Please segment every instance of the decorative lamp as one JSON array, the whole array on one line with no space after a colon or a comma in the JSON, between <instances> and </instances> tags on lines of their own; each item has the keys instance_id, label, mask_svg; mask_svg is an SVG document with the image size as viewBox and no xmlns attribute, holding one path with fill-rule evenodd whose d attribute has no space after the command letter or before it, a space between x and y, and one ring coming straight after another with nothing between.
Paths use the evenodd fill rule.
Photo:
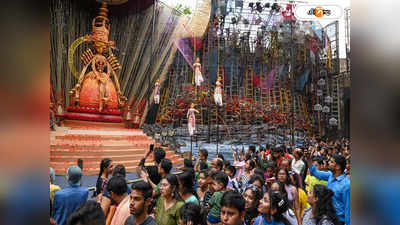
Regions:
<instances>
[{"instance_id":1,"label":"decorative lamp","mask_svg":"<svg viewBox=\"0 0 400 225\"><path fill-rule=\"evenodd\" d=\"M321 111L322 110L322 106L320 104L316 104L315 106L314 104L314 111Z\"/></svg>"},{"instance_id":2,"label":"decorative lamp","mask_svg":"<svg viewBox=\"0 0 400 225\"><path fill-rule=\"evenodd\" d=\"M331 112L330 111L330 108L328 106L324 106L322 109L322 112L327 113Z\"/></svg>"},{"instance_id":3,"label":"decorative lamp","mask_svg":"<svg viewBox=\"0 0 400 225\"><path fill-rule=\"evenodd\" d=\"M326 83L324 79L322 78L318 80L317 84L320 86L324 86Z\"/></svg>"},{"instance_id":4,"label":"decorative lamp","mask_svg":"<svg viewBox=\"0 0 400 225\"><path fill-rule=\"evenodd\" d=\"M326 96L325 99L325 103L329 104L333 103L333 98L330 96Z\"/></svg>"},{"instance_id":5,"label":"decorative lamp","mask_svg":"<svg viewBox=\"0 0 400 225\"><path fill-rule=\"evenodd\" d=\"M330 119L329 120L329 124L333 126L336 126L338 121L336 120L338 119L332 118Z\"/></svg>"}]
</instances>

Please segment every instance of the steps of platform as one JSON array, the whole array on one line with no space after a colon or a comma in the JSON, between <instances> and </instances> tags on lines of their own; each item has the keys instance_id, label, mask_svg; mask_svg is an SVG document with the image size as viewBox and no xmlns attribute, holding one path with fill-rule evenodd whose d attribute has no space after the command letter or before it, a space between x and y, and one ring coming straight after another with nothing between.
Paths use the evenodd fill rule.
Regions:
<instances>
[{"instance_id":1,"label":"steps of platform","mask_svg":"<svg viewBox=\"0 0 400 225\"><path fill-rule=\"evenodd\" d=\"M154 143L150 141L103 141L89 141L69 140L56 140L50 145L55 146L67 146L65 145L76 146L121 146L121 147L125 146L138 147L142 147L147 148L150 144Z\"/></svg>"},{"instance_id":2,"label":"steps of platform","mask_svg":"<svg viewBox=\"0 0 400 225\"><path fill-rule=\"evenodd\" d=\"M100 163L103 158L108 158L112 159L114 165L123 164L128 172L135 172L141 159L146 153L151 143L158 147L159 145L153 139L147 136L139 129L125 129L122 124L79 121L65 121L64 127L57 127L55 131L50 132L50 166L53 167L57 175L64 175L68 167L72 165L76 165L78 159L83 159L83 175L97 175L99 171L99 167ZM179 165L183 163L183 159L174 152L164 148L166 152L166 158L170 159L175 166ZM147 164L154 162L151 154L146 161Z\"/></svg>"},{"instance_id":3,"label":"steps of platform","mask_svg":"<svg viewBox=\"0 0 400 225\"><path fill-rule=\"evenodd\" d=\"M92 130L97 128L103 130L127 130L124 126L124 124L122 123L117 123L97 122L85 121L73 120L65 120L64 122L64 126L69 128L70 129L87 129Z\"/></svg>"},{"instance_id":4,"label":"steps of platform","mask_svg":"<svg viewBox=\"0 0 400 225\"><path fill-rule=\"evenodd\" d=\"M52 149L54 150L50 150L50 159L62 158L67 159L71 158L75 159L84 158L89 158L110 157L120 157L124 156L129 157L142 158L145 154L146 151L142 149L131 149L121 150L117 149L113 150L78 150L62 149L64 150L58 149ZM168 158L176 156L175 152L170 151L166 151L166 157ZM151 155L147 158L152 159L152 155Z\"/></svg>"},{"instance_id":5,"label":"steps of platform","mask_svg":"<svg viewBox=\"0 0 400 225\"><path fill-rule=\"evenodd\" d=\"M101 159L99 156L83 156L79 155L71 156L51 155L53 156L50 156L50 160L54 163L59 163L57 162L64 163L76 163L78 159L82 159L85 164L94 164L99 167ZM119 155L117 156L116 155L107 157L116 162L123 162L121 161L128 162L135 162L138 164L141 159L142 159L144 155ZM179 156L175 155L167 157L171 160L170 161L179 159ZM148 160L151 161L153 160Z\"/></svg>"}]
</instances>

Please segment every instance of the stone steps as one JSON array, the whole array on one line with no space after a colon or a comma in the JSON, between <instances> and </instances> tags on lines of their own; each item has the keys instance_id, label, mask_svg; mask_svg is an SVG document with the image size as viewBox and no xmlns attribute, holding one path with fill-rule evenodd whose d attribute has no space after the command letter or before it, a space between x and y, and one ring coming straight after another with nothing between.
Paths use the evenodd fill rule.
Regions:
<instances>
[{"instance_id":1,"label":"stone steps","mask_svg":"<svg viewBox=\"0 0 400 225\"><path fill-rule=\"evenodd\" d=\"M99 167L100 163L103 158L108 158L112 159L114 165L123 164L128 172L135 172L142 157L143 158L149 148L150 144L154 144L155 146L159 146L152 138L148 137L140 129L125 129L121 124L78 121L66 121L63 127L57 127L56 131L50 132L50 165L55 171L57 175L65 175L66 171L69 166L77 164L78 159L83 159L83 175L97 175L99 171ZM179 165L183 163L183 159L172 151L165 148L166 154L166 158L170 159L175 166ZM154 162L152 154L146 159L146 164Z\"/></svg>"}]
</instances>

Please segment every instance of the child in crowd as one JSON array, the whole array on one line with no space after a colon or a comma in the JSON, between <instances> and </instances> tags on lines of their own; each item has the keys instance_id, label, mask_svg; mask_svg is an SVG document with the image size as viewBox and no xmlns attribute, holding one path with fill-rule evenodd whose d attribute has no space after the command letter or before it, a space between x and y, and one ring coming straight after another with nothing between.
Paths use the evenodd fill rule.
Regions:
<instances>
[{"instance_id":1,"label":"child in crowd","mask_svg":"<svg viewBox=\"0 0 400 225\"><path fill-rule=\"evenodd\" d=\"M213 183L212 185L215 192L214 193L211 198L209 202L209 206L210 210L207 217L207 222L209 225L214 224L220 223L221 222L220 218L221 208L221 201L223 193L226 191L226 187L228 183L229 179L227 175L225 173L221 172L217 172L213 178Z\"/></svg>"}]
</instances>

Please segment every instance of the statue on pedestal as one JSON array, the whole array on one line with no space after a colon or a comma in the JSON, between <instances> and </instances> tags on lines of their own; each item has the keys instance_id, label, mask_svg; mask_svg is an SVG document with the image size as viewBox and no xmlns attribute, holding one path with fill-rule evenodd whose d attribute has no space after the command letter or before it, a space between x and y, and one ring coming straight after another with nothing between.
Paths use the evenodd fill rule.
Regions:
<instances>
[{"instance_id":1,"label":"statue on pedestal","mask_svg":"<svg viewBox=\"0 0 400 225\"><path fill-rule=\"evenodd\" d=\"M69 65L73 74L78 78L76 85L71 89L70 94L71 101L74 107L97 108L98 112L102 112L105 107L109 109L116 109L124 107L128 99L122 94L116 72L122 68L112 51L114 49L115 45L114 41L109 41L109 31L110 27L109 20L107 16L108 12L107 3L103 3L98 15L92 22L92 34L78 38L71 46L69 50ZM91 48L86 49L82 54L80 58L83 65L83 68L79 74L76 70L73 63L73 56L77 47L84 42L88 42L91 43Z\"/></svg>"}]
</instances>

